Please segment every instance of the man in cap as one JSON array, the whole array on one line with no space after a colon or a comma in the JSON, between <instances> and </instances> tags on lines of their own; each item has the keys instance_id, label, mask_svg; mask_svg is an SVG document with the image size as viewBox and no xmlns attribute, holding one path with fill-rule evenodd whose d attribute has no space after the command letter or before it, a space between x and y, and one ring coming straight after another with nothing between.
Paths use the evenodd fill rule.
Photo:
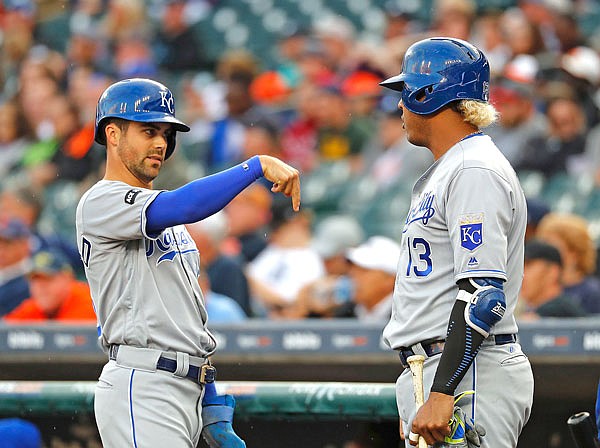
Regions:
<instances>
[{"instance_id":1,"label":"man in cap","mask_svg":"<svg viewBox=\"0 0 600 448\"><path fill-rule=\"evenodd\" d=\"M30 230L22 221L15 218L3 217L0 221L0 316L7 314L15 308L24 300L30 296L29 286L26 276L29 270L30 254Z\"/></svg>"},{"instance_id":2,"label":"man in cap","mask_svg":"<svg viewBox=\"0 0 600 448\"><path fill-rule=\"evenodd\" d=\"M22 302L18 307L4 317L8 321L12 322L27 321L43 321L47 320L60 321L85 321L96 322L96 317L87 283L76 279L71 266L63 254L55 250L37 252L32 259L32 266L28 276L32 296Z\"/></svg>"}]
</instances>

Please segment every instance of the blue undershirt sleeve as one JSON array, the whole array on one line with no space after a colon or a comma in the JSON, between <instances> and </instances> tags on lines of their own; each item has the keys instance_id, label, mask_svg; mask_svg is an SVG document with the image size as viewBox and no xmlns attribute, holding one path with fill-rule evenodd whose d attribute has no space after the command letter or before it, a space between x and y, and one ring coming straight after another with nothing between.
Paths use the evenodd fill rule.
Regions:
<instances>
[{"instance_id":1,"label":"blue undershirt sleeve","mask_svg":"<svg viewBox=\"0 0 600 448\"><path fill-rule=\"evenodd\" d=\"M166 228L176 225L197 222L215 213L223 208L240 192L263 175L262 167L258 156L254 156L245 162L228 169L191 182L175 190L161 192L148 207L146 211L147 222L146 227L147 234L156 235Z\"/></svg>"}]
</instances>

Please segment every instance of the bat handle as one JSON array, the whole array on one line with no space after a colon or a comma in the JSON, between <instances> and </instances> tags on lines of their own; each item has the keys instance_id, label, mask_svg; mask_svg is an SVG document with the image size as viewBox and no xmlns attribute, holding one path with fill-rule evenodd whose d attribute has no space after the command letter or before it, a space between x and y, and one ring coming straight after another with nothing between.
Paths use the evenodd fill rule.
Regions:
<instances>
[{"instance_id":1,"label":"bat handle","mask_svg":"<svg viewBox=\"0 0 600 448\"><path fill-rule=\"evenodd\" d=\"M413 383L413 388L415 400L416 408L417 411L424 403L423 371L424 356L420 355L413 355L407 358L407 361L411 370ZM419 436L418 448L427 448L428 446L424 438Z\"/></svg>"}]
</instances>

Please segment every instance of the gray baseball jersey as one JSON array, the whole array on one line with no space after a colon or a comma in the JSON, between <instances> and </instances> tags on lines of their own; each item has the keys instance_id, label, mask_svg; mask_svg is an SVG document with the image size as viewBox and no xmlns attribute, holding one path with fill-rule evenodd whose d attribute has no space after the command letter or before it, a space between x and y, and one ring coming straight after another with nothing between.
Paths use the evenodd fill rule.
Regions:
<instances>
[{"instance_id":1,"label":"gray baseball jersey","mask_svg":"<svg viewBox=\"0 0 600 448\"><path fill-rule=\"evenodd\" d=\"M505 280L506 310L503 319L492 328L494 334L516 333L517 326L513 315L523 275L523 246L526 221L526 201L517 177L513 169L488 136L480 134L461 140L431 166L416 183L413 189L411 205L402 234L401 251L394 294L394 301L391 318L384 330L384 339L391 348L407 346L432 338L445 338L450 313L458 293L457 280L470 277L495 277Z\"/></svg>"},{"instance_id":2,"label":"gray baseball jersey","mask_svg":"<svg viewBox=\"0 0 600 448\"><path fill-rule=\"evenodd\" d=\"M199 256L194 242L183 225L167 228L158 235L147 235L145 211L160 191L136 188L122 182L101 180L85 193L78 204L76 220L78 246L84 265L98 319L100 341L105 348L112 344L126 345L186 353L193 356L204 357L214 352L216 345L215 339L206 328L207 315L201 291L197 281L199 270Z\"/></svg>"},{"instance_id":3,"label":"gray baseball jersey","mask_svg":"<svg viewBox=\"0 0 600 448\"><path fill-rule=\"evenodd\" d=\"M506 310L503 318L491 329L494 334L516 333L517 326L513 315L523 275L523 246L526 221L525 197L513 169L488 136L477 134L456 144L430 167L414 186L410 209L403 232L391 319L384 330L384 340L393 348L408 346L430 339L445 339L450 315L458 293L457 280L472 277L495 277L505 280ZM482 448L515 448L520 431L529 418L533 397L533 377L529 362L517 342L496 346L487 339L457 388L456 394L469 390L475 391L474 395L460 403L461 407L488 431L482 442ZM396 384L398 410L407 437L416 412L410 371L406 369L399 377ZM425 360L424 373L425 394L427 399L441 356L434 356Z\"/></svg>"}]
</instances>

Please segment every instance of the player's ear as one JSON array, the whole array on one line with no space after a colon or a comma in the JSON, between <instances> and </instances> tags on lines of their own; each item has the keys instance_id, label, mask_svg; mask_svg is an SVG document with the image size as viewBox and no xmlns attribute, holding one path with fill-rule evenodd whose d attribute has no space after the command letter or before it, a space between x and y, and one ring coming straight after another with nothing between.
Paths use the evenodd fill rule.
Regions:
<instances>
[{"instance_id":1,"label":"player's ear","mask_svg":"<svg viewBox=\"0 0 600 448\"><path fill-rule=\"evenodd\" d=\"M107 146L110 145L116 146L119 142L122 131L120 127L114 122L108 122L105 127L104 130L106 137Z\"/></svg>"}]
</instances>

